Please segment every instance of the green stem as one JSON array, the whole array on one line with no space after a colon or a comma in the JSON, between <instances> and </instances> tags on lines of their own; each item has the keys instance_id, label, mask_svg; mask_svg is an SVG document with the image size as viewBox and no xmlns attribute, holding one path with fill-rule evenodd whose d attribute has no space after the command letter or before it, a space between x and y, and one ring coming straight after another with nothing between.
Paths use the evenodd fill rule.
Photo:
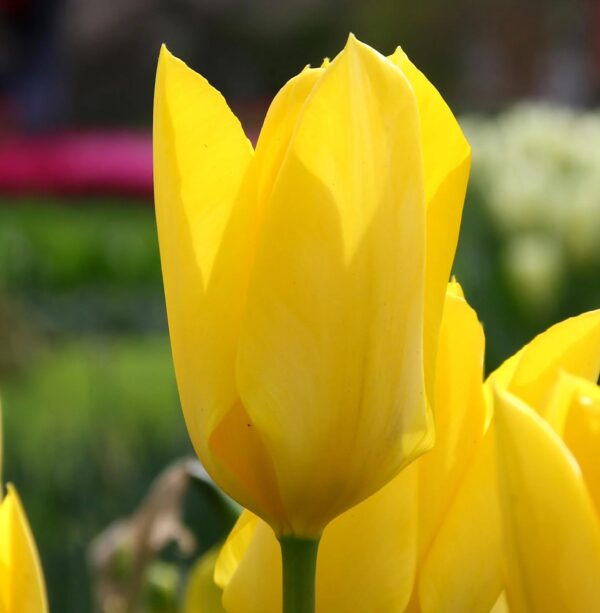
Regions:
<instances>
[{"instance_id":1,"label":"green stem","mask_svg":"<svg viewBox=\"0 0 600 613\"><path fill-rule=\"evenodd\" d=\"M280 542L282 557L283 579L283 613L315 613L315 587L317 556L319 539L304 539L291 536L280 537Z\"/></svg>"}]
</instances>

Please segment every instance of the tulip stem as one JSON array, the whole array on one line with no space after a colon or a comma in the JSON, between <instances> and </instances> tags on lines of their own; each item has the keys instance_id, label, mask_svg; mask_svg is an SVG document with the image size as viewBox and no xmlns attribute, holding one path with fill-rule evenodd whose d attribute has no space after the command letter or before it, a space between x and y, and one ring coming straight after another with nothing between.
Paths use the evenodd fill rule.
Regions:
<instances>
[{"instance_id":1,"label":"tulip stem","mask_svg":"<svg viewBox=\"0 0 600 613\"><path fill-rule=\"evenodd\" d=\"M315 588L317 555L319 543L319 539L306 539L289 536L279 538L282 556L283 580L283 613L315 613Z\"/></svg>"}]
</instances>

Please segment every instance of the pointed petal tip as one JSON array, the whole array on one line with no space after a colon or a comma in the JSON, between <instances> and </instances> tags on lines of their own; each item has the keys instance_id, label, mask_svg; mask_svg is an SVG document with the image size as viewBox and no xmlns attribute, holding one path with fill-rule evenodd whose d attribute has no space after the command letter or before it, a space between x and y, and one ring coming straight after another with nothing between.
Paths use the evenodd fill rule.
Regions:
<instances>
[{"instance_id":1,"label":"pointed petal tip","mask_svg":"<svg viewBox=\"0 0 600 613\"><path fill-rule=\"evenodd\" d=\"M159 53L158 66L159 71L163 66L167 69L175 70L179 67L191 72L197 75L196 71L189 66L186 62L172 53L164 42L163 44L162 42Z\"/></svg>"},{"instance_id":2,"label":"pointed petal tip","mask_svg":"<svg viewBox=\"0 0 600 613\"><path fill-rule=\"evenodd\" d=\"M0 502L11 500L13 501L12 504L15 504L22 515L26 514L25 513L22 501L16 487L15 487L13 483L9 482L6 485L6 489L4 498L0 498Z\"/></svg>"},{"instance_id":3,"label":"pointed petal tip","mask_svg":"<svg viewBox=\"0 0 600 613\"><path fill-rule=\"evenodd\" d=\"M400 63L404 61L408 60L408 56L400 45L399 44L389 58L393 60L392 61L396 60L397 63Z\"/></svg>"},{"instance_id":4,"label":"pointed petal tip","mask_svg":"<svg viewBox=\"0 0 600 613\"><path fill-rule=\"evenodd\" d=\"M342 52L349 51L364 51L365 49L374 50L370 46L360 40L351 32L348 36L346 43Z\"/></svg>"},{"instance_id":5,"label":"pointed petal tip","mask_svg":"<svg viewBox=\"0 0 600 613\"><path fill-rule=\"evenodd\" d=\"M340 57L353 57L361 63L367 61L371 61L376 58L378 62L389 63L389 58L382 54L375 48L359 39L352 32L348 36L345 46L335 59L334 57L333 64Z\"/></svg>"},{"instance_id":6,"label":"pointed petal tip","mask_svg":"<svg viewBox=\"0 0 600 613\"><path fill-rule=\"evenodd\" d=\"M162 43L160 47L159 54L159 65L163 62L170 61L168 60L175 59L173 55L170 51L165 43Z\"/></svg>"},{"instance_id":7,"label":"pointed petal tip","mask_svg":"<svg viewBox=\"0 0 600 613\"><path fill-rule=\"evenodd\" d=\"M159 52L157 66L157 76L156 83L162 83L168 71L171 72L172 66L177 62L182 62L170 52L165 43L162 43Z\"/></svg>"},{"instance_id":8,"label":"pointed petal tip","mask_svg":"<svg viewBox=\"0 0 600 613\"><path fill-rule=\"evenodd\" d=\"M464 299L465 298L463 289L460 283L453 274L451 280L447 286L447 294L455 297Z\"/></svg>"}]
</instances>

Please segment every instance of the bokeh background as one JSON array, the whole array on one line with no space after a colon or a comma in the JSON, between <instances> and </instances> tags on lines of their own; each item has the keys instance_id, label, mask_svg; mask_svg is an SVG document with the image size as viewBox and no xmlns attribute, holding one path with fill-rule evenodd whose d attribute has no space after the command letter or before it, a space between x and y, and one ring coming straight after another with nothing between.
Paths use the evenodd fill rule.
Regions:
<instances>
[{"instance_id":1,"label":"bokeh background","mask_svg":"<svg viewBox=\"0 0 600 613\"><path fill-rule=\"evenodd\" d=\"M0 385L4 417L4 477L19 487L41 552L53 612L124 611L118 585L130 586L135 568L127 536L119 541L102 573L89 562L107 543L105 529L120 518L128 518L130 528L145 513L133 514L161 469L191 452L180 410L169 349L153 210L150 131L154 74L161 42L220 88L254 139L271 98L286 80L308 63L316 64L340 50L349 31L383 52L391 53L399 43L438 87L459 117L473 147L473 166L455 272L486 328L488 370L552 322L600 305L600 112L593 109L600 101L600 2L429 0L414 3L385 0L54 0L0 0ZM137 606L144 611L175 611L191 561L222 538L231 520L204 477L180 499L170 494L161 497L177 501L166 514L194 527L191 545L174 529L148 554L137 582Z\"/></svg>"}]
</instances>

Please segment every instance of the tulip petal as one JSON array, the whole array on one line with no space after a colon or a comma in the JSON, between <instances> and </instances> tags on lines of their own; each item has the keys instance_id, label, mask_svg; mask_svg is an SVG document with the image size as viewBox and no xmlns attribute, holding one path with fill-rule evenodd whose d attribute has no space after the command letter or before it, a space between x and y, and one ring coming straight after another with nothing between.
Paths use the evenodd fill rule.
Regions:
<instances>
[{"instance_id":1,"label":"tulip petal","mask_svg":"<svg viewBox=\"0 0 600 613\"><path fill-rule=\"evenodd\" d=\"M190 572L183 599L183 606L182 613L195 613L199 612L206 613L227 613L222 605L222 591L216 584L213 577L216 560L219 554L219 550L217 546L207 552L195 563Z\"/></svg>"},{"instance_id":2,"label":"tulip petal","mask_svg":"<svg viewBox=\"0 0 600 613\"><path fill-rule=\"evenodd\" d=\"M562 372L556 391L549 407L546 419L563 440L575 458L581 470L590 495L600 516L600 387L585 379Z\"/></svg>"},{"instance_id":3,"label":"tulip petal","mask_svg":"<svg viewBox=\"0 0 600 613\"><path fill-rule=\"evenodd\" d=\"M255 494L253 498L237 498L282 531L287 521L281 505L271 462L266 455L259 435L242 404L238 402L229 411L210 435L209 443L211 452L219 461L221 466L225 468ZM244 182L243 197L248 207L255 210L255 235L259 228L263 203L268 199L279 168L305 101L324 70L307 68L283 87L274 99L265 119L255 153ZM250 232L250 228L245 228L246 234ZM265 489L269 499L264 498Z\"/></svg>"},{"instance_id":4,"label":"tulip petal","mask_svg":"<svg viewBox=\"0 0 600 613\"><path fill-rule=\"evenodd\" d=\"M495 394L495 414L498 458L498 480L507 556L506 567L507 593L511 611L533 613L598 611L600 600L600 525L592 503L575 460L561 439L542 418L518 398L496 387Z\"/></svg>"},{"instance_id":5,"label":"tulip petal","mask_svg":"<svg viewBox=\"0 0 600 613\"><path fill-rule=\"evenodd\" d=\"M254 536L259 519L248 510L244 510L241 514L226 540L220 551L215 567L215 581L217 585L223 589L228 585L237 569L249 546Z\"/></svg>"},{"instance_id":6,"label":"tulip petal","mask_svg":"<svg viewBox=\"0 0 600 613\"><path fill-rule=\"evenodd\" d=\"M573 400L566 423L563 439L577 461L583 474L587 487L595 504L595 507L600 517L600 388L584 380Z\"/></svg>"},{"instance_id":7,"label":"tulip petal","mask_svg":"<svg viewBox=\"0 0 600 613\"><path fill-rule=\"evenodd\" d=\"M380 613L395 613L405 609L412 591L416 572L418 512L417 497L417 464L412 464L381 490L334 520L325 530L319 552L317 587L317 613L341 612L354 613L373 611Z\"/></svg>"},{"instance_id":8,"label":"tulip petal","mask_svg":"<svg viewBox=\"0 0 600 613\"><path fill-rule=\"evenodd\" d=\"M419 460L419 496L420 506L419 539L420 559L429 547L434 536L445 517L449 506L459 487L468 465L483 437L486 418L482 386L483 374L484 334L475 312L461 296L462 292L458 284L452 283L448 288L440 333L434 407L435 405L436 443L433 449Z\"/></svg>"},{"instance_id":9,"label":"tulip petal","mask_svg":"<svg viewBox=\"0 0 600 613\"><path fill-rule=\"evenodd\" d=\"M7 494L0 504L0 610L4 613L46 613L48 609L47 605L44 581L40 563L35 544L26 516L16 490L9 484Z\"/></svg>"},{"instance_id":10,"label":"tulip petal","mask_svg":"<svg viewBox=\"0 0 600 613\"><path fill-rule=\"evenodd\" d=\"M430 444L430 425L424 397L422 366L422 322L424 283L424 208L419 128L415 99L409 84L395 66L371 49L351 38L343 52L329 65L306 101L266 208L238 356L238 383L243 402L275 464L284 506L290 517L289 532L307 536L318 534L329 520L378 489Z\"/></svg>"},{"instance_id":11,"label":"tulip petal","mask_svg":"<svg viewBox=\"0 0 600 613\"><path fill-rule=\"evenodd\" d=\"M255 202L245 196L244 189L253 151L239 123L217 90L162 47L157 75L154 114L154 169L156 212L171 343L181 401L191 439L200 458L212 476L231 496L268 517L280 514L276 481L270 461L237 396L235 366L239 330L253 250L253 227L256 223Z\"/></svg>"},{"instance_id":12,"label":"tulip petal","mask_svg":"<svg viewBox=\"0 0 600 613\"><path fill-rule=\"evenodd\" d=\"M596 381L600 370L600 310L586 313L560 322L536 337L532 341L504 363L487 379L488 392L496 385L503 387L522 400L541 414L545 415L547 404L551 398L554 386L562 370L577 376L583 377L591 381Z\"/></svg>"},{"instance_id":13,"label":"tulip petal","mask_svg":"<svg viewBox=\"0 0 600 613\"><path fill-rule=\"evenodd\" d=\"M399 47L390 58L403 72L412 85L418 104L421 128L424 165L427 231L425 326L425 373L428 391L434 390L435 370L438 332L441 319L445 288L448 281L456 248L470 168L471 156L470 147L451 111L437 90L409 59Z\"/></svg>"},{"instance_id":14,"label":"tulip petal","mask_svg":"<svg viewBox=\"0 0 600 613\"><path fill-rule=\"evenodd\" d=\"M256 190L255 197L260 206L267 201L274 186L283 161L290 145L290 141L293 135L307 99L315 86L324 73L325 69L306 67L302 72L293 78L280 90L271 103L259 136L252 168L254 177Z\"/></svg>"},{"instance_id":15,"label":"tulip petal","mask_svg":"<svg viewBox=\"0 0 600 613\"><path fill-rule=\"evenodd\" d=\"M421 567L418 588L419 601L422 613L488 613L502 592L500 521L497 502L494 449L492 436L488 430L469 465L463 480Z\"/></svg>"},{"instance_id":16,"label":"tulip petal","mask_svg":"<svg viewBox=\"0 0 600 613\"><path fill-rule=\"evenodd\" d=\"M393 613L404 610L412 589L416 559L417 508L416 501L416 470L414 465L409 467L379 492L337 518L326 528L319 548L316 589L316 613L376 611L380 613ZM273 532L264 522L258 520L254 523L243 515L240 519L240 528L232 532L222 553L217 568L218 581L224 582L224 603L227 610L239 613L281 613L281 559L278 544Z\"/></svg>"},{"instance_id":17,"label":"tulip petal","mask_svg":"<svg viewBox=\"0 0 600 613\"><path fill-rule=\"evenodd\" d=\"M244 510L238 521L241 525L239 530L234 529L228 538L217 564L215 579L223 588L223 603L226 610L237 613L280 613L282 603L282 576L280 547L273 531L268 524Z\"/></svg>"}]
</instances>

